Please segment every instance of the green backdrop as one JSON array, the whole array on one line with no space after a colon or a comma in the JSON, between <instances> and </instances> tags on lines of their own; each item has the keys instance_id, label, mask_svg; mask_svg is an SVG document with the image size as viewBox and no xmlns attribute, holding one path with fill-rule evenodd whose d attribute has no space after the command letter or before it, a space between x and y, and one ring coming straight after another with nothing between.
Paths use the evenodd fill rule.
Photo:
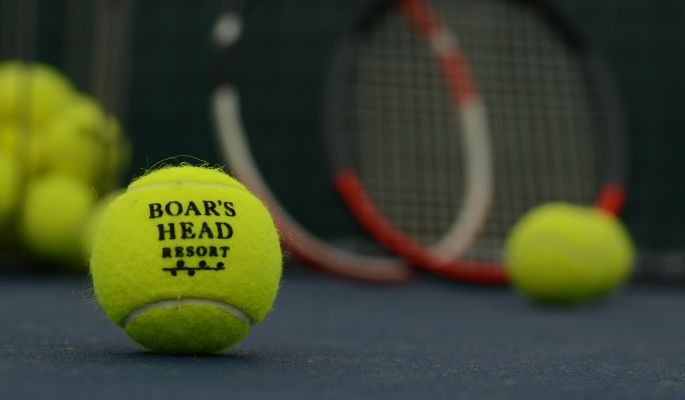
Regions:
<instances>
[{"instance_id":1,"label":"green backdrop","mask_svg":"<svg viewBox=\"0 0 685 400\"><path fill-rule=\"evenodd\" d=\"M630 130L632 165L630 177L630 200L624 216L640 246L653 250L683 248L685 239L685 157L680 156L685 147L685 136L682 131L685 121L685 2L678 0L649 1L645 0L558 0L559 5L606 54L617 75L625 103ZM213 134L208 104L213 75L213 54L210 42L212 24L227 2L216 0L145 0L133 2L134 14L125 124L134 144L133 166L129 175L137 175L161 159L175 155L192 155L213 163L222 163ZM295 59L276 43L261 43L272 48L274 58L265 62L291 62L292 71L315 78L322 72L317 63L325 58L325 49L341 23L360 1L323 0L264 0L261 8L274 10L271 17L286 13L297 32L280 39L279 43L304 40L307 44ZM88 48L66 48L70 0L38 1L36 58L60 66L69 72L82 89L88 90L87 68L70 65L74 52L83 52L82 60L88 60ZM10 55L8 36L14 29L12 18L2 14L2 57ZM293 192L303 191L320 196L323 203L331 194L316 194L310 185L292 185L292 178L275 176ZM276 99L288 102L294 113L313 112L305 107L316 103L308 99ZM253 66L253 74L242 74L245 80L275 79L259 74L259 66ZM273 139L273 152L296 143ZM0 12L7 14L9 0L0 0ZM323 12L315 20L305 18L313 9ZM83 19L82 31L92 29L92 20ZM330 221L312 216L312 221L321 221L323 229ZM316 142L304 141L298 145L316 147ZM269 160L268 152L259 156ZM270 168L277 174L278 164ZM91 43L85 36L82 43Z\"/></svg>"}]
</instances>

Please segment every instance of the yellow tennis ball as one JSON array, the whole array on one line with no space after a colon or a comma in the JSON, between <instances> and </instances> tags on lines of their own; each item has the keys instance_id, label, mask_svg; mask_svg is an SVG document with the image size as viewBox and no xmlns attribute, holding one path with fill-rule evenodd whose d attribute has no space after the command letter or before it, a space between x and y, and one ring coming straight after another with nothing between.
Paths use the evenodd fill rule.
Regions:
<instances>
[{"instance_id":1,"label":"yellow tennis ball","mask_svg":"<svg viewBox=\"0 0 685 400\"><path fill-rule=\"evenodd\" d=\"M42 142L44 148L43 155L46 169L69 175L91 184L97 184L100 180L107 179L108 151L109 147L114 146L112 135L114 130L111 121L100 107L96 101L86 96L78 96L54 118L46 129Z\"/></svg>"},{"instance_id":2,"label":"yellow tennis ball","mask_svg":"<svg viewBox=\"0 0 685 400\"><path fill-rule=\"evenodd\" d=\"M577 304L597 297L614 289L628 278L632 264L633 246L627 233L618 220L599 210L567 204L554 203L538 207L529 212L514 226L505 246L505 260L512 284L522 293L536 302L562 304Z\"/></svg>"},{"instance_id":3,"label":"yellow tennis ball","mask_svg":"<svg viewBox=\"0 0 685 400\"><path fill-rule=\"evenodd\" d=\"M0 154L16 160L21 160L20 165L24 170L27 177L35 175L44 167L43 159L43 155L44 148L42 140L35 135L34 130L26 126L22 126L14 121L4 121L0 120Z\"/></svg>"},{"instance_id":4,"label":"yellow tennis ball","mask_svg":"<svg viewBox=\"0 0 685 400\"><path fill-rule=\"evenodd\" d=\"M132 182L125 193L114 200L105 213L94 239L91 262L91 272L95 293L106 314L135 341L154 352L189 354L215 352L232 345L247 336L251 325L261 322L270 309L277 293L282 267L279 237L271 217L264 205L241 184L220 170L189 166L162 168Z\"/></svg>"},{"instance_id":5,"label":"yellow tennis ball","mask_svg":"<svg viewBox=\"0 0 685 400\"><path fill-rule=\"evenodd\" d=\"M14 159L0 154L0 230L4 230L8 226L16 211L20 194L21 177L19 167Z\"/></svg>"},{"instance_id":6,"label":"yellow tennis ball","mask_svg":"<svg viewBox=\"0 0 685 400\"><path fill-rule=\"evenodd\" d=\"M603 296L611 293L628 281L632 274L635 260L635 246L629 233L621 221L614 216L598 210L593 210L604 230L606 237L607 261L603 276L594 294L597 296Z\"/></svg>"},{"instance_id":7,"label":"yellow tennis ball","mask_svg":"<svg viewBox=\"0 0 685 400\"><path fill-rule=\"evenodd\" d=\"M0 62L0 119L18 121L38 130L46 125L50 118L58 112L70 99L73 94L73 88L65 76L54 68L45 64L35 63L30 64L17 61Z\"/></svg>"},{"instance_id":8,"label":"yellow tennis ball","mask_svg":"<svg viewBox=\"0 0 685 400\"><path fill-rule=\"evenodd\" d=\"M93 203L93 198L91 189L83 183L68 176L53 174L41 178L29 184L26 193L20 223L21 237L26 247L33 252L35 256L54 263L72 267L82 267L81 250L82 231L87 220L88 214Z\"/></svg>"},{"instance_id":9,"label":"yellow tennis ball","mask_svg":"<svg viewBox=\"0 0 685 400\"><path fill-rule=\"evenodd\" d=\"M19 130L14 121L6 121L0 120L0 154L14 157L20 150L22 135L21 131Z\"/></svg>"}]
</instances>

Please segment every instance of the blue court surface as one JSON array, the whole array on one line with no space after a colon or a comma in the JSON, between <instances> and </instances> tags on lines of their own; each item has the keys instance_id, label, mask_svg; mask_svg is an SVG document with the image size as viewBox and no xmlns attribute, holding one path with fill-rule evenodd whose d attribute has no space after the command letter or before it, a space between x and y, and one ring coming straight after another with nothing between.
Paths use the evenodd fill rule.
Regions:
<instances>
[{"instance_id":1,"label":"blue court surface","mask_svg":"<svg viewBox=\"0 0 685 400\"><path fill-rule=\"evenodd\" d=\"M563 399L594 398L685 398L685 297L678 287L631 286L603 303L575 309L550 309L534 307L507 288L477 288L425 278L404 286L374 286L338 280L296 269L295 273L286 274L274 311L244 342L220 355L190 357L162 356L145 352L109 321L92 296L88 277L4 275L0 283L0 398L126 399L273 398L317 399L321 398L456 399L480 398Z\"/></svg>"}]
</instances>

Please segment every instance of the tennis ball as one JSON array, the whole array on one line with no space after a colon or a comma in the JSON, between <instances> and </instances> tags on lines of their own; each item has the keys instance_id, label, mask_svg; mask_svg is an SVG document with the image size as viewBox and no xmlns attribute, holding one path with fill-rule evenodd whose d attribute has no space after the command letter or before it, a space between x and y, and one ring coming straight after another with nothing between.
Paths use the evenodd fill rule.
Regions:
<instances>
[{"instance_id":1,"label":"tennis ball","mask_svg":"<svg viewBox=\"0 0 685 400\"><path fill-rule=\"evenodd\" d=\"M505 261L513 285L521 292L532 300L540 303L559 304L577 304L597 297L614 289L628 277L632 262L633 246L626 231L615 218L599 210L567 204L553 203L535 208L524 216L514 227L507 240L505 247Z\"/></svg>"},{"instance_id":2,"label":"tennis ball","mask_svg":"<svg viewBox=\"0 0 685 400\"><path fill-rule=\"evenodd\" d=\"M91 272L95 294L107 315L135 341L153 352L187 354L215 352L232 345L247 336L251 325L261 322L269 311L277 293L282 267L279 236L269 213L262 203L241 184L220 170L183 165L156 170L132 182L125 193L114 200L106 210L94 239L91 262Z\"/></svg>"},{"instance_id":3,"label":"tennis ball","mask_svg":"<svg viewBox=\"0 0 685 400\"><path fill-rule=\"evenodd\" d=\"M27 127L20 126L16 121L0 121L0 155L18 160L22 160L21 165L28 177L34 175L40 170L43 165L42 163L44 147L41 140L35 136L33 130Z\"/></svg>"},{"instance_id":4,"label":"tennis ball","mask_svg":"<svg viewBox=\"0 0 685 400\"><path fill-rule=\"evenodd\" d=\"M30 183L27 189L20 221L20 229L21 237L26 247L38 257L56 264L63 264L67 266L78 267L83 265L81 258L81 244L82 230L93 202L92 190L81 182L68 176L57 174L51 174Z\"/></svg>"},{"instance_id":5,"label":"tennis ball","mask_svg":"<svg viewBox=\"0 0 685 400\"><path fill-rule=\"evenodd\" d=\"M607 261L602 278L593 294L599 297L607 295L614 291L624 284L631 276L633 271L635 258L635 246L627 230L620 220L614 216L598 210L593 210L596 217L599 219L598 224L601 224L606 236Z\"/></svg>"},{"instance_id":6,"label":"tennis ball","mask_svg":"<svg viewBox=\"0 0 685 400\"><path fill-rule=\"evenodd\" d=\"M32 128L39 129L45 126L51 117L70 101L74 89L65 76L52 67L44 64L36 63L29 64L18 61L7 61L0 64L0 119L5 120L19 121L28 124Z\"/></svg>"},{"instance_id":7,"label":"tennis ball","mask_svg":"<svg viewBox=\"0 0 685 400\"><path fill-rule=\"evenodd\" d=\"M69 175L88 183L97 184L103 181L110 181L108 168L110 168L109 149L115 146L118 140L119 129L100 107L96 101L89 97L81 95L77 97L54 118L46 129L42 141L45 151L42 152L46 169Z\"/></svg>"},{"instance_id":8,"label":"tennis ball","mask_svg":"<svg viewBox=\"0 0 685 400\"><path fill-rule=\"evenodd\" d=\"M14 121L4 121L0 120L0 154L7 156L16 156L16 154L19 150L20 145L20 141L22 137L19 129Z\"/></svg>"},{"instance_id":9,"label":"tennis ball","mask_svg":"<svg viewBox=\"0 0 685 400\"><path fill-rule=\"evenodd\" d=\"M4 230L9 224L16 210L20 196L19 194L21 182L20 170L15 160L0 154L0 229Z\"/></svg>"}]
</instances>

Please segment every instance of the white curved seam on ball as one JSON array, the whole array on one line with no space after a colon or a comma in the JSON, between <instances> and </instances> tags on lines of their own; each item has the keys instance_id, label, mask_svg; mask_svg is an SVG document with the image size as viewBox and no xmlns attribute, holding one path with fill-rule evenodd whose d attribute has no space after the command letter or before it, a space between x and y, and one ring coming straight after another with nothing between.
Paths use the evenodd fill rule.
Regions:
<instances>
[{"instance_id":1,"label":"white curved seam on ball","mask_svg":"<svg viewBox=\"0 0 685 400\"><path fill-rule=\"evenodd\" d=\"M229 304L217 301L205 299L175 299L171 300L163 300L147 304L132 311L123 321L123 326L126 326L134 321L139 316L149 311L159 308L178 308L189 305L212 306L219 308L234 316L243 322L249 325L253 324L252 319L243 311Z\"/></svg>"},{"instance_id":2,"label":"white curved seam on ball","mask_svg":"<svg viewBox=\"0 0 685 400\"><path fill-rule=\"evenodd\" d=\"M241 188L230 185L218 183L204 183L181 181L175 181L171 182L160 183L149 185L130 188L126 192L133 192L146 189L164 187L169 187L181 185L184 186L209 187L217 187L231 189L238 191L244 192L248 192L245 188Z\"/></svg>"}]
</instances>

